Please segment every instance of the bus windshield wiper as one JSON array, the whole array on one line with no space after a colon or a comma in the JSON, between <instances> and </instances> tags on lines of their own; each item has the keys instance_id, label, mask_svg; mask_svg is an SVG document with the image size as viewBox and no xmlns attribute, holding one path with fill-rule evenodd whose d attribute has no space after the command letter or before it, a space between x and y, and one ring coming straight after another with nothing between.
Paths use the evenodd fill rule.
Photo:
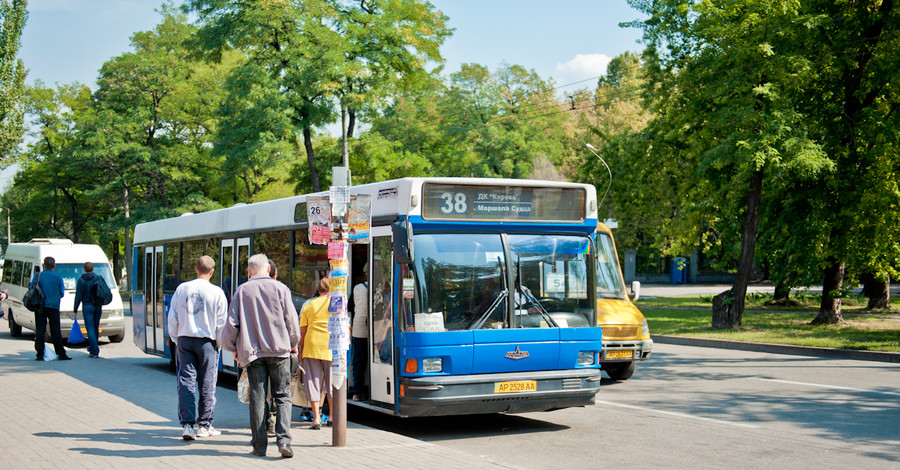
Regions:
<instances>
[{"instance_id":1,"label":"bus windshield wiper","mask_svg":"<svg viewBox=\"0 0 900 470\"><path fill-rule=\"evenodd\" d=\"M505 298L510 294L506 286L506 281L505 272L502 260L498 256L498 264L500 268L501 276L501 283L503 287L491 304L476 320L470 323L467 329L480 329L484 323L503 302ZM504 314L504 320L508 315Z\"/></svg>"}]
</instances>

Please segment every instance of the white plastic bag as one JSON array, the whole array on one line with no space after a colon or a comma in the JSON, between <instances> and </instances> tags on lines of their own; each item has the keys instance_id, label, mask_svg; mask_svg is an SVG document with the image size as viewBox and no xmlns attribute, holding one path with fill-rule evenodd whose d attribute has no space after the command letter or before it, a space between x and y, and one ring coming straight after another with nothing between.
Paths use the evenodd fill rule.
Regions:
<instances>
[{"instance_id":1,"label":"white plastic bag","mask_svg":"<svg viewBox=\"0 0 900 470\"><path fill-rule=\"evenodd\" d=\"M246 368L244 369L238 381L237 386L237 393L239 401L243 403L249 403L249 381Z\"/></svg>"},{"instance_id":2,"label":"white plastic bag","mask_svg":"<svg viewBox=\"0 0 900 470\"><path fill-rule=\"evenodd\" d=\"M55 352L54 348L50 347L45 347L44 349L43 360L46 361L53 361L58 359L58 357L56 353Z\"/></svg>"}]
</instances>

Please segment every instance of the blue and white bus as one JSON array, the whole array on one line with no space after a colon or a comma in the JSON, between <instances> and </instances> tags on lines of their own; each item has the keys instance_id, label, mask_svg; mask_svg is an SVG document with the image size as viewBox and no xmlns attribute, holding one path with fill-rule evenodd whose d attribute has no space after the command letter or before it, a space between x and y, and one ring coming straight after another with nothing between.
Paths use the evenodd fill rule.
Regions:
<instances>
[{"instance_id":1,"label":"blue and white bus","mask_svg":"<svg viewBox=\"0 0 900 470\"><path fill-rule=\"evenodd\" d=\"M598 293L606 289L598 272L594 234L598 227L596 191L592 185L545 181L472 178L408 178L351 187L351 195L371 195L372 204L371 242L351 245L350 268L352 280L364 274L368 289L368 364L365 372L367 393L350 404L401 416L413 416L542 411L592 404L599 388L602 339L597 316ZM208 254L217 259L216 279L229 296L246 277L246 261L251 254L263 253L276 262L280 279L291 288L298 311L305 300L313 296L317 281L328 274L327 247L309 243L306 196L298 196L139 224L135 230L132 304L136 345L147 353L172 358L165 327L168 302L177 284L194 278L193 264L199 255ZM237 371L232 358L223 354L222 369L227 372Z\"/></svg>"}]
</instances>

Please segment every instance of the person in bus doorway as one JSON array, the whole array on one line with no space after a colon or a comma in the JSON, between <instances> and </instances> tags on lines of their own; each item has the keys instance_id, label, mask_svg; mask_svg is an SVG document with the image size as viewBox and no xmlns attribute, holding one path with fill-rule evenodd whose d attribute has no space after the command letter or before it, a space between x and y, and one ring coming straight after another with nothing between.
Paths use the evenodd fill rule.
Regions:
<instances>
[{"instance_id":1,"label":"person in bus doorway","mask_svg":"<svg viewBox=\"0 0 900 470\"><path fill-rule=\"evenodd\" d=\"M44 294L44 300L42 309L35 313L36 331L35 341L36 361L43 361L44 355L46 330L48 322L55 351L59 360L70 360L63 345L60 324L60 302L66 291L62 277L54 272L56 265L55 258L48 256L43 259L43 272L37 273L29 285L29 289L38 281Z\"/></svg>"},{"instance_id":2,"label":"person in bus doorway","mask_svg":"<svg viewBox=\"0 0 900 470\"><path fill-rule=\"evenodd\" d=\"M204 255L198 258L195 265L196 279L178 285L171 299L167 326L169 335L176 346L176 357L178 396L178 416L183 429L182 436L183 440L193 440L197 437L217 436L222 433L213 427L216 388L219 358L219 345L225 326L227 311L227 302L223 290L210 282L216 263L210 256ZM194 398L195 383L199 388L199 397L196 413Z\"/></svg>"},{"instance_id":3,"label":"person in bus doorway","mask_svg":"<svg viewBox=\"0 0 900 470\"><path fill-rule=\"evenodd\" d=\"M94 266L92 262L85 262L83 266L84 273L79 278L76 285L75 301L73 311L73 315L77 317L79 306L83 306L83 323L87 332L89 357L94 358L99 358L99 346L98 341L100 320L102 315L102 304L95 304L93 293L96 282L106 282L103 278L98 276L94 271Z\"/></svg>"},{"instance_id":4,"label":"person in bus doorway","mask_svg":"<svg viewBox=\"0 0 900 470\"><path fill-rule=\"evenodd\" d=\"M249 402L252 455L265 456L268 443L265 419L265 383L271 380L272 398L276 407L276 444L283 458L292 458L290 426L292 406L290 394L290 355L297 352L296 346L300 339L297 313L291 299L291 293L286 285L269 277L268 258L263 254L255 254L248 259L248 273L251 278L236 289L230 306L224 334L224 348L234 353L240 367L247 369L249 382Z\"/></svg>"},{"instance_id":5,"label":"person in bus doorway","mask_svg":"<svg viewBox=\"0 0 900 470\"><path fill-rule=\"evenodd\" d=\"M321 409L327 396L329 403L329 409L333 410L332 401L331 373L332 351L328 348L329 334L327 327L329 315L328 311L330 286L328 278L322 278L318 285L318 296L305 304L301 312L300 327L299 357L302 363L305 373L304 377L307 397L313 410L313 418L312 429L321 429Z\"/></svg>"},{"instance_id":6,"label":"person in bus doorway","mask_svg":"<svg viewBox=\"0 0 900 470\"><path fill-rule=\"evenodd\" d=\"M351 334L351 344L352 358L351 362L353 385L349 390L352 400L359 401L366 397L365 381L367 365L369 361L368 357L368 289L366 279L367 267L364 267L362 272L358 274L352 293L354 303Z\"/></svg>"}]
</instances>

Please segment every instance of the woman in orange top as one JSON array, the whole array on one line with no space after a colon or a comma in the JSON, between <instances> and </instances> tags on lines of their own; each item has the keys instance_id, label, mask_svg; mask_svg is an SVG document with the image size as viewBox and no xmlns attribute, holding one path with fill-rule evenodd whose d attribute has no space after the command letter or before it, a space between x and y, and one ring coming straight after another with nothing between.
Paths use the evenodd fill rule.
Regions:
<instances>
[{"instance_id":1,"label":"woman in orange top","mask_svg":"<svg viewBox=\"0 0 900 470\"><path fill-rule=\"evenodd\" d=\"M299 354L305 373L304 377L307 397L311 405L314 418L312 429L321 429L321 419L320 410L327 395L330 409L332 405L331 369L332 353L328 346L329 338L328 325L329 285L328 278L319 281L318 290L318 296L306 303L302 309L299 322L300 330Z\"/></svg>"}]
</instances>

